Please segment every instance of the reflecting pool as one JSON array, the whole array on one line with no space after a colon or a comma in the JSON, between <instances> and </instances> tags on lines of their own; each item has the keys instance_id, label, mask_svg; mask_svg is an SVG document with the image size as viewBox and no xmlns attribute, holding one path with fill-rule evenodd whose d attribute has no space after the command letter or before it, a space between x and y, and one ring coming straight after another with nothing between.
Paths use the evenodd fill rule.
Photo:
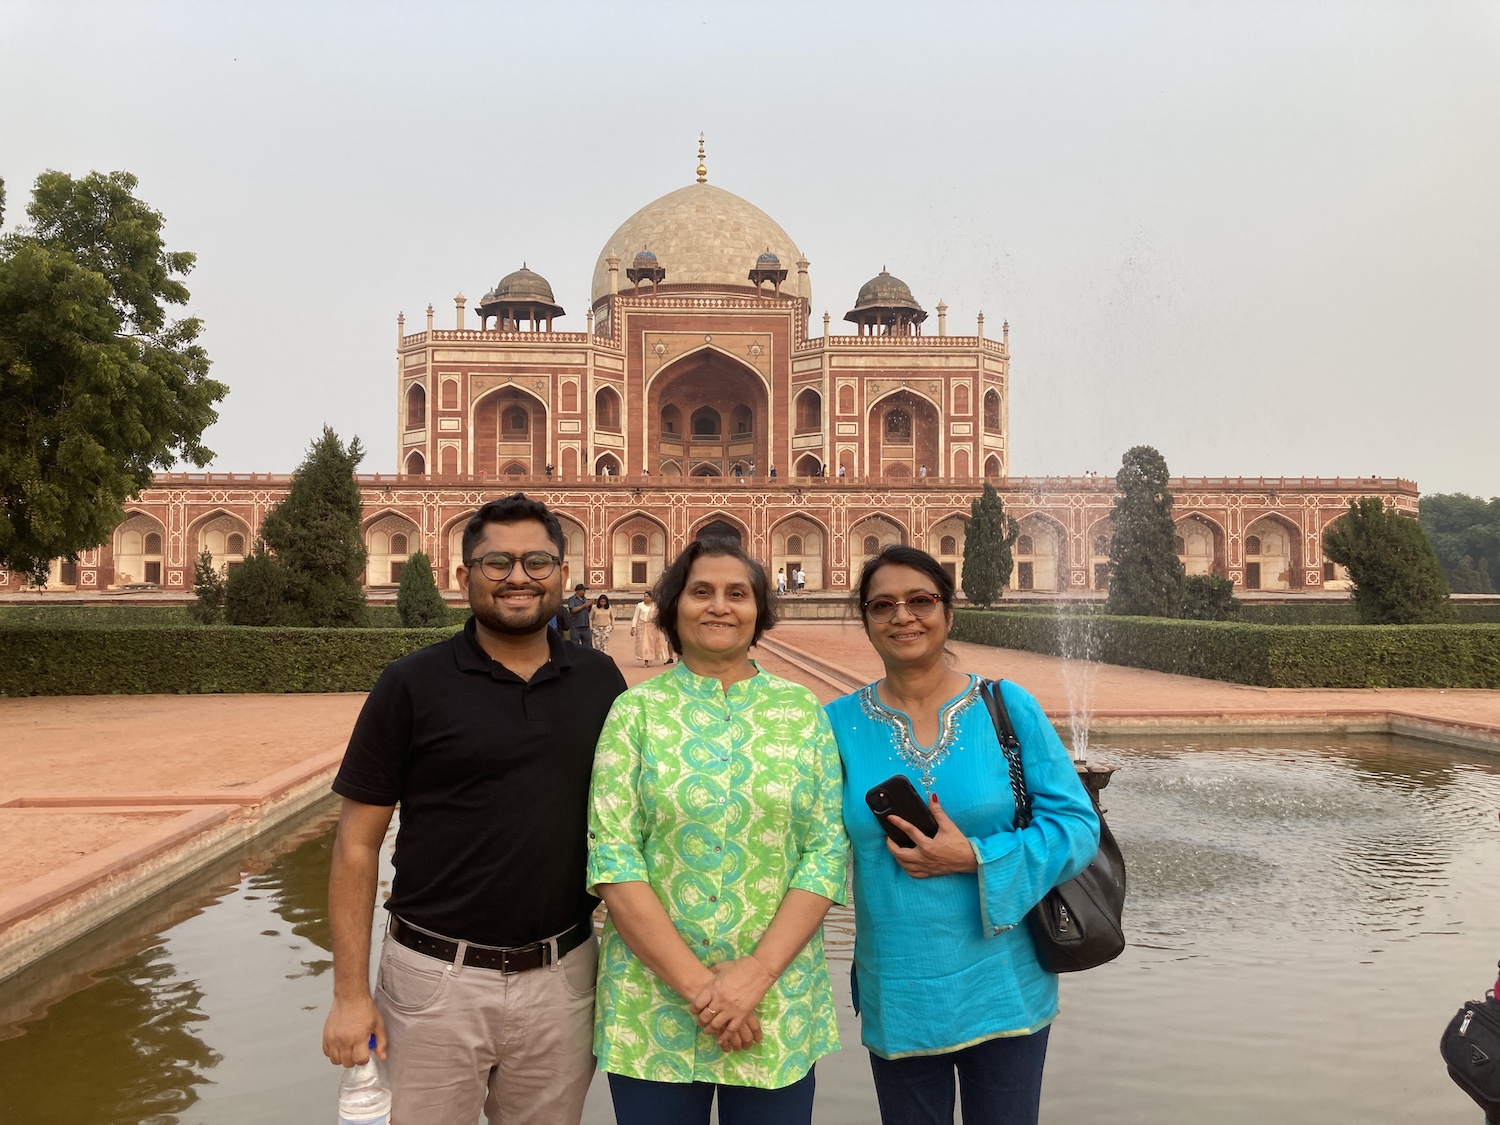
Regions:
<instances>
[{"instance_id":1,"label":"reflecting pool","mask_svg":"<svg viewBox=\"0 0 1500 1125\"><path fill-rule=\"evenodd\" d=\"M1273 748L1245 748L1242 738L1142 739L1091 748L1091 758L1121 767L1104 797L1130 869L1129 950L1113 965L1063 979L1063 1014L1054 1028L1044 1095L1044 1122L1450 1122L1477 1125L1478 1116L1446 1078L1436 1052L1436 1037L1457 1006L1492 983L1500 947L1500 759L1374 736L1328 742L1279 736ZM331 1123L337 1074L318 1051L331 982L325 903L333 814L328 807L268 844L250 848L0 989L0 1124ZM877 1119L846 981L853 913L842 909L830 918L828 941L846 1049L819 1064L818 1122L865 1123ZM611 1122L606 1089L596 1080L585 1121Z\"/></svg>"}]
</instances>

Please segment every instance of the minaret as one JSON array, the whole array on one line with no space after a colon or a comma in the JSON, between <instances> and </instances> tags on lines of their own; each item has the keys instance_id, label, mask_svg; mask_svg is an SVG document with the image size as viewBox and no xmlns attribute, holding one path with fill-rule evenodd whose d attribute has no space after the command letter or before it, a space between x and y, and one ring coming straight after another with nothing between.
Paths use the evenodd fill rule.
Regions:
<instances>
[{"instance_id":1,"label":"minaret","mask_svg":"<svg viewBox=\"0 0 1500 1125\"><path fill-rule=\"evenodd\" d=\"M455 297L456 317L456 330L463 330L465 326L464 321L466 301L465 295L460 291Z\"/></svg>"},{"instance_id":2,"label":"minaret","mask_svg":"<svg viewBox=\"0 0 1500 1125\"><path fill-rule=\"evenodd\" d=\"M936 307L938 322L938 336L942 337L946 336L946 315L948 307L944 301L940 300Z\"/></svg>"}]
</instances>

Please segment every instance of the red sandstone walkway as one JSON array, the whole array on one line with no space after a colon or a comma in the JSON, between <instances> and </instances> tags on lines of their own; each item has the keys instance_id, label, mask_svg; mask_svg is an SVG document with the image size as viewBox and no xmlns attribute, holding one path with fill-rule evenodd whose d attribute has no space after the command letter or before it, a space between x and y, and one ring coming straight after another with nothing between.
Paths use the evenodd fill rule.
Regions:
<instances>
[{"instance_id":1,"label":"red sandstone walkway","mask_svg":"<svg viewBox=\"0 0 1500 1125\"><path fill-rule=\"evenodd\" d=\"M1414 711L1460 720L1500 725L1500 690L1468 689L1304 689L1264 688L1148 671L1116 665L1099 665L1095 674L1095 706L1098 711L1154 713L1190 710L1280 710L1286 708L1339 710L1364 707ZM950 644L962 669L1008 678L1027 686L1049 713L1067 712L1068 702L1063 662L1060 658L955 641ZM857 623L786 622L769 635L846 668L868 681L882 675L881 664Z\"/></svg>"},{"instance_id":2,"label":"red sandstone walkway","mask_svg":"<svg viewBox=\"0 0 1500 1125\"><path fill-rule=\"evenodd\" d=\"M0 879L0 978L325 795L363 694L247 696L136 696L0 699ZM1101 665L1095 680L1095 714L1102 726L1171 722L1285 725L1288 718L1324 725L1363 717L1382 724L1390 714L1407 715L1411 733L1470 732L1479 744L1500 745L1500 691L1324 691L1257 688ZM787 622L768 638L789 646L784 655L822 665L825 676L811 675L774 650L755 654L768 671L806 682L824 702L881 673L880 663L855 625ZM1031 689L1054 717L1068 711L1063 662L1056 658L954 643L960 667L1016 680ZM639 668L630 656L628 635L618 662L631 685L663 671Z\"/></svg>"}]
</instances>

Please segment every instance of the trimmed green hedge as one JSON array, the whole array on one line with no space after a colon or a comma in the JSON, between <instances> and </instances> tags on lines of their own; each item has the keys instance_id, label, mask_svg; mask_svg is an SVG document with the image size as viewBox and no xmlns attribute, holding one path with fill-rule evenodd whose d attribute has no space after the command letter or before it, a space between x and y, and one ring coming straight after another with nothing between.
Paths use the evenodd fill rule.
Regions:
<instances>
[{"instance_id":1,"label":"trimmed green hedge","mask_svg":"<svg viewBox=\"0 0 1500 1125\"><path fill-rule=\"evenodd\" d=\"M1104 662L1259 686L1331 688L1403 687L1500 688L1500 625L1368 626L1281 626L1096 615L1092 618L1092 655ZM1061 656L1060 619L1053 613L957 611L953 639Z\"/></svg>"},{"instance_id":2,"label":"trimmed green hedge","mask_svg":"<svg viewBox=\"0 0 1500 1125\"><path fill-rule=\"evenodd\" d=\"M1353 625L1358 623L1356 610L1352 602L1301 602L1273 603L1242 601L1237 620L1241 623L1296 626L1315 625ZM1500 603L1479 603L1454 601L1457 624L1500 624ZM1036 606L1014 605L997 607L998 611L1009 614L1042 613ZM1062 611L1072 614L1091 612L1083 607L1068 607Z\"/></svg>"},{"instance_id":3,"label":"trimmed green hedge","mask_svg":"<svg viewBox=\"0 0 1500 1125\"><path fill-rule=\"evenodd\" d=\"M243 627L32 627L0 630L0 696L55 695L350 692L367 691L388 662L451 636L453 629L278 629Z\"/></svg>"},{"instance_id":4,"label":"trimmed green hedge","mask_svg":"<svg viewBox=\"0 0 1500 1125\"><path fill-rule=\"evenodd\" d=\"M0 605L0 630L41 627L49 628L78 626L101 628L130 627L170 628L196 626L186 605L136 605L119 603L100 605ZM377 628L402 628L395 605L372 605L368 607L371 626ZM469 614L468 607L448 605L448 625L463 625Z\"/></svg>"}]
</instances>

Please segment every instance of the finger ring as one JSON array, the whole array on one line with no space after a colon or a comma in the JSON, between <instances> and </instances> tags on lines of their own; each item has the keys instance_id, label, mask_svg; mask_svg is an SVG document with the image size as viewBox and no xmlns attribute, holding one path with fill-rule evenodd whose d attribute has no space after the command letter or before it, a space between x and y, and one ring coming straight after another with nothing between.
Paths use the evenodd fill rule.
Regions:
<instances>
[{"instance_id":1,"label":"finger ring","mask_svg":"<svg viewBox=\"0 0 1500 1125\"><path fill-rule=\"evenodd\" d=\"M712 1015L717 1015L719 1014L718 1010L712 1009L710 1008L706 1010Z\"/></svg>"}]
</instances>

